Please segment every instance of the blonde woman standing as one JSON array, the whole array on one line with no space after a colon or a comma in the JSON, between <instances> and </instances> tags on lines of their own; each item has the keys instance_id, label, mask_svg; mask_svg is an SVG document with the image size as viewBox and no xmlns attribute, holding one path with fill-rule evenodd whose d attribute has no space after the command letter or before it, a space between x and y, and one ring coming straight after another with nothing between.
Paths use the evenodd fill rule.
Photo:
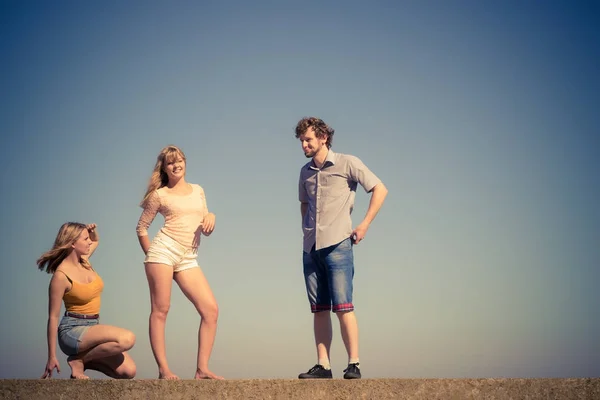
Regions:
<instances>
[{"instance_id":1,"label":"blonde woman standing","mask_svg":"<svg viewBox=\"0 0 600 400\"><path fill-rule=\"evenodd\" d=\"M127 352L135 344L135 336L130 330L99 323L101 296L104 284L101 278L90 264L89 258L98 246L99 238L95 224L85 224L69 222L62 225L57 235L52 249L41 255L37 262L38 268L52 274L49 286L49 314L47 328L48 358L42 378L51 378L54 368L60 374L60 367L56 355L56 342L68 357L67 361L71 369L71 379L90 379L83 372L87 369L97 370L112 378L131 379L136 375L136 366ZM59 324L61 301L63 301L66 311Z\"/></svg>"},{"instance_id":2,"label":"blonde woman standing","mask_svg":"<svg viewBox=\"0 0 600 400\"><path fill-rule=\"evenodd\" d=\"M224 379L209 370L208 364L217 331L218 306L209 284L197 262L198 249L202 235L208 236L213 232L215 225L215 214L208 212L204 191L200 185L187 183L185 179L186 161L184 153L176 146L167 146L160 151L144 197L140 205L143 209L136 229L140 245L146 256L144 261L151 299L151 312L149 320L151 347L158 366L160 379L180 379L169 368L166 357L165 334L166 319L170 304L172 281L176 282L184 294L192 303L200 315L201 319L198 336L197 368L195 374L195 379ZM147 230L158 213L164 216L165 223L151 242L148 236Z\"/></svg>"}]
</instances>

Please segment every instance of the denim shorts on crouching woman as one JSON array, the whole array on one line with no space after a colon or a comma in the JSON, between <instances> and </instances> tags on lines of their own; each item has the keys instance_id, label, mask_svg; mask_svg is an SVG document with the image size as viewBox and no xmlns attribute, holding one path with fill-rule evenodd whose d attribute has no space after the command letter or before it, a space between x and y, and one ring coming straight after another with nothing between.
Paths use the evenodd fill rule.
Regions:
<instances>
[{"instance_id":1,"label":"denim shorts on crouching woman","mask_svg":"<svg viewBox=\"0 0 600 400\"><path fill-rule=\"evenodd\" d=\"M79 345L84 335L90 326L96 325L100 322L98 318L92 319L83 319L69 316L65 314L61 320L58 327L58 343L61 350L68 356L76 355L79 351Z\"/></svg>"}]
</instances>

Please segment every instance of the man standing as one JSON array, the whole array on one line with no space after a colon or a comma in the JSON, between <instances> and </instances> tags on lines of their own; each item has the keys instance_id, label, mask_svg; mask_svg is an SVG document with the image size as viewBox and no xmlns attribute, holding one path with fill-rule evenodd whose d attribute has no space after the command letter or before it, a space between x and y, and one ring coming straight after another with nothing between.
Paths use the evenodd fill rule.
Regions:
<instances>
[{"instance_id":1,"label":"man standing","mask_svg":"<svg viewBox=\"0 0 600 400\"><path fill-rule=\"evenodd\" d=\"M332 378L330 363L330 350L332 339L331 310L338 316L342 338L348 355L348 368L344 370L344 379L357 379L361 377L358 350L358 327L352 300L354 267L352 246L358 244L364 239L368 229L383 203L387 193L386 187L357 157L332 152L331 147L334 130L319 118L310 117L300 120L295 129L296 138L300 140L306 157L312 160L301 168L299 183L299 199L301 203L302 224L304 237L303 244L303 260L306 288L314 320L314 333L318 359L318 363L307 372L299 375L299 379L318 378ZM353 229L351 218L357 184L361 185L365 191L372 194L366 215L360 224Z\"/></svg>"}]
</instances>

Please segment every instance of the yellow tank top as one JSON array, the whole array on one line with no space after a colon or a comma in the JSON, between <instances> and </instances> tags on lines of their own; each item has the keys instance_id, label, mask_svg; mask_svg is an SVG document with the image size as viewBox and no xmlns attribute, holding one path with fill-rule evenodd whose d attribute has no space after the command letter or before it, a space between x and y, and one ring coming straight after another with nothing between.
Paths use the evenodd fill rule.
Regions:
<instances>
[{"instance_id":1,"label":"yellow tank top","mask_svg":"<svg viewBox=\"0 0 600 400\"><path fill-rule=\"evenodd\" d=\"M90 315L99 314L101 303L101 294L104 285L101 278L97 273L95 279L91 282L86 284L73 281L66 273L65 275L72 285L71 290L64 294L63 299L66 311L81 314L88 314Z\"/></svg>"}]
</instances>

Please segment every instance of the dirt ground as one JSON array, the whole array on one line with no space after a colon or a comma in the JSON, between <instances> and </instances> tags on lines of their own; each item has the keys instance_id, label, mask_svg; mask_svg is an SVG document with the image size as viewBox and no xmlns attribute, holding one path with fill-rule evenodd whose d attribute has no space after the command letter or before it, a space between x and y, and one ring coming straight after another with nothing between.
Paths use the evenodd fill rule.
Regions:
<instances>
[{"instance_id":1,"label":"dirt ground","mask_svg":"<svg viewBox=\"0 0 600 400\"><path fill-rule=\"evenodd\" d=\"M121 399L142 400L217 399L325 399L329 400L344 399L526 399L600 399L600 377L586 379L369 379L346 381L342 379L326 380L294 380L274 379L207 381L184 380L180 381L138 380L123 381L102 380L77 381L65 379L41 380L0 380L0 399L47 400L72 400Z\"/></svg>"}]
</instances>

